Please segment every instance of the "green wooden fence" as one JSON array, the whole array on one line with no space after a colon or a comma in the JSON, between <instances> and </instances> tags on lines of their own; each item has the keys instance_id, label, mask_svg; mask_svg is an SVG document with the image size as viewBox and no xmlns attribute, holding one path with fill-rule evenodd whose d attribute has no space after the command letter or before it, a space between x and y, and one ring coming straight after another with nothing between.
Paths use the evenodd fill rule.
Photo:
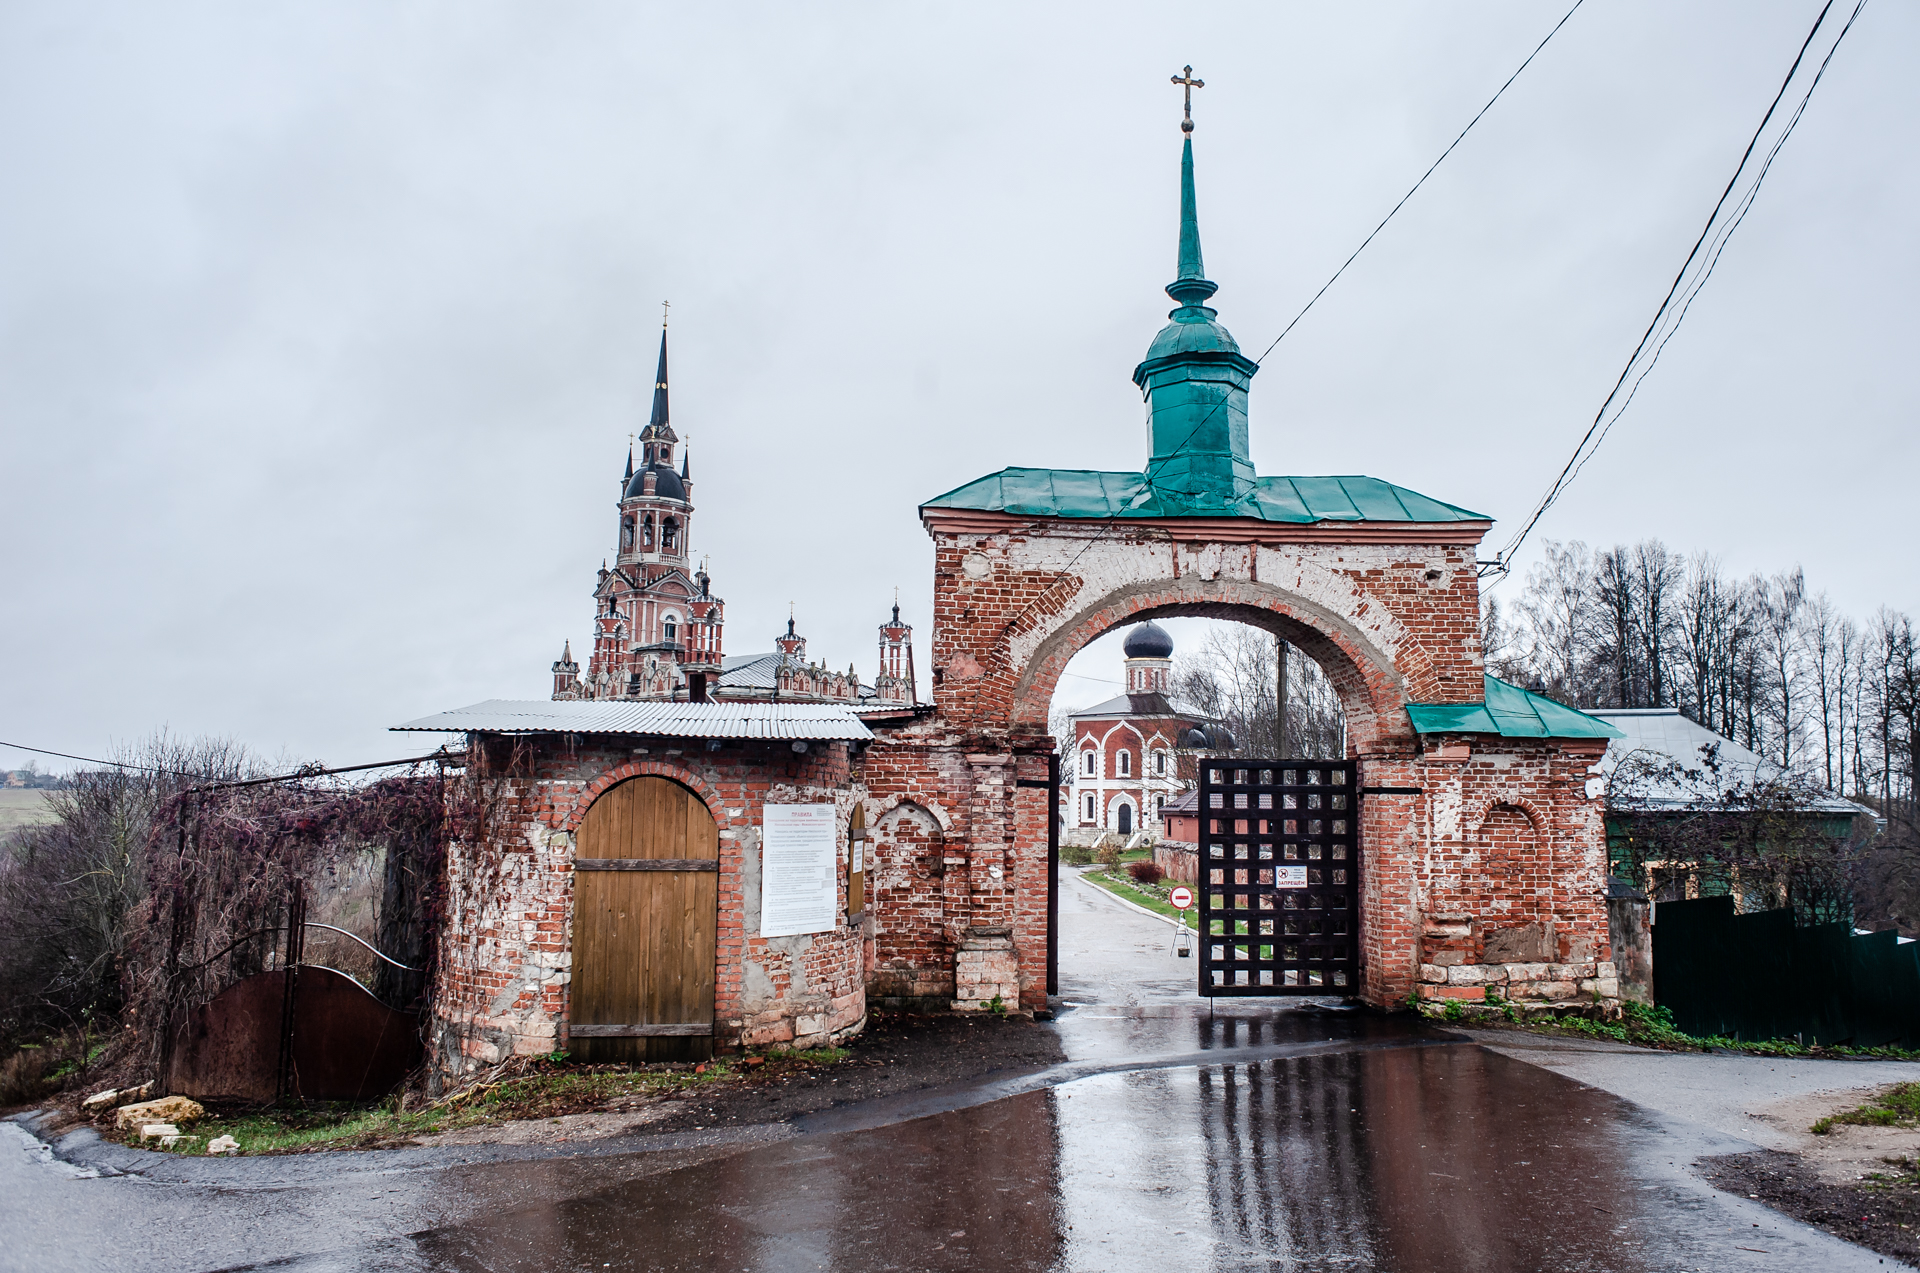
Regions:
<instances>
[{"instance_id":1,"label":"green wooden fence","mask_svg":"<svg viewBox=\"0 0 1920 1273\"><path fill-rule=\"evenodd\" d=\"M1920 943L1898 944L1894 931L1857 936L1843 923L1796 927L1790 909L1737 915L1732 896L1658 903L1652 934L1655 1001L1672 1012L1676 1028L1696 1036L1723 1036L1747 1042L1794 1038L1807 1044L1920 1047Z\"/></svg>"}]
</instances>

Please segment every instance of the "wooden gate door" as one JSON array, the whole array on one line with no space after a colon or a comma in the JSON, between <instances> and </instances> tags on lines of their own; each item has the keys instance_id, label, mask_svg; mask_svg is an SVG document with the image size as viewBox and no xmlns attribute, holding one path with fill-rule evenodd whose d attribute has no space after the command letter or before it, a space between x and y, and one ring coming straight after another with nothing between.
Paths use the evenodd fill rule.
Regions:
<instances>
[{"instance_id":1,"label":"wooden gate door","mask_svg":"<svg viewBox=\"0 0 1920 1273\"><path fill-rule=\"evenodd\" d=\"M708 1059L712 1055L715 979L718 855L717 826L702 800L690 790L667 779L647 776L628 780L604 792L589 809L577 835L569 1050L575 1059L594 1062Z\"/></svg>"}]
</instances>

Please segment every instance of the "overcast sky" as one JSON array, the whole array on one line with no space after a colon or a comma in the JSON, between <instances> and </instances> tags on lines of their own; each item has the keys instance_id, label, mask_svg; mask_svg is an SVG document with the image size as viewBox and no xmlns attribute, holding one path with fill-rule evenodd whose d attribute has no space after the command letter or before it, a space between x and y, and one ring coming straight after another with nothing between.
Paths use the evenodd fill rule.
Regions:
<instances>
[{"instance_id":1,"label":"overcast sky","mask_svg":"<svg viewBox=\"0 0 1920 1273\"><path fill-rule=\"evenodd\" d=\"M1180 66L1195 66L1199 211L1220 317L1252 353L1262 349L1563 13L1564 4L884 6L525 5L7 4L0 20L0 427L4 432L0 739L89 755L156 730L234 736L265 753L351 764L418 748L388 725L489 697L545 697L563 639L584 644L629 433L646 419L662 298L673 299L673 423L690 446L697 508L691 536L728 605L727 650L767 650L793 602L812 655L874 675L876 630L898 589L926 670L931 553L915 505L1003 465L1138 469L1146 447L1131 371L1164 319L1175 254ZM1262 474L1367 473L1497 517L1495 544L1530 510L1620 370L1816 13L1818 3L1587 3L1464 145L1264 366L1251 393L1254 459ZM1798 565L1848 611L1920 607L1912 564L1916 313L1916 9L1886 2L1868 8L1708 288L1621 426L1538 533L1604 545L1654 535L1744 572Z\"/></svg>"}]
</instances>

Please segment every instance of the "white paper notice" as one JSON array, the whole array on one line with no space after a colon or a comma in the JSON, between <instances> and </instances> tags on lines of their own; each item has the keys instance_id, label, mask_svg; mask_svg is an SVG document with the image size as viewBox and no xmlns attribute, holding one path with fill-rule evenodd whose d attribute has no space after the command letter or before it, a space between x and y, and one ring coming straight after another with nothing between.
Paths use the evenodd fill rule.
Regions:
<instances>
[{"instance_id":1,"label":"white paper notice","mask_svg":"<svg viewBox=\"0 0 1920 1273\"><path fill-rule=\"evenodd\" d=\"M837 807L831 804L763 805L761 937L776 937L830 931L837 927Z\"/></svg>"}]
</instances>

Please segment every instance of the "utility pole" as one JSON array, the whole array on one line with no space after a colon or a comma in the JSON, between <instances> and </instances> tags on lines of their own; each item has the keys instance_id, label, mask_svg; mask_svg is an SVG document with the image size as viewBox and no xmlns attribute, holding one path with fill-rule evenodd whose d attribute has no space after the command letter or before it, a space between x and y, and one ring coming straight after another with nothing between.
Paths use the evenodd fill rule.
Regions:
<instances>
[{"instance_id":1,"label":"utility pole","mask_svg":"<svg viewBox=\"0 0 1920 1273\"><path fill-rule=\"evenodd\" d=\"M1289 687L1288 680L1289 644L1284 638L1277 638L1276 742L1276 750L1280 758L1287 758L1287 730L1289 710Z\"/></svg>"}]
</instances>

